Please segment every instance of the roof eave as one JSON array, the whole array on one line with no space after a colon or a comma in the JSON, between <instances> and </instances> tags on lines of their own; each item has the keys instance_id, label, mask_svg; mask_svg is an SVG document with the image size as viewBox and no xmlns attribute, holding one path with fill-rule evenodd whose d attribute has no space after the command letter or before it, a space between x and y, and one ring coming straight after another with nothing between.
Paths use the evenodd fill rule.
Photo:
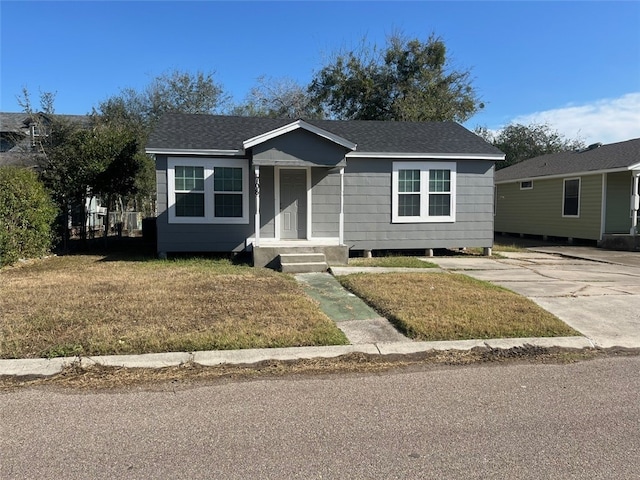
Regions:
<instances>
[{"instance_id":1,"label":"roof eave","mask_svg":"<svg viewBox=\"0 0 640 480\"><path fill-rule=\"evenodd\" d=\"M151 147L145 149L146 154L161 155L186 155L209 156L240 156L244 155L244 151L240 150L205 149L186 149L164 148L157 148Z\"/></svg>"},{"instance_id":2,"label":"roof eave","mask_svg":"<svg viewBox=\"0 0 640 480\"><path fill-rule=\"evenodd\" d=\"M626 167L620 167L609 169L605 169L589 171L573 172L575 171L550 175L528 176L519 177L505 180L495 180L495 184L501 184L518 182L523 181L529 181L553 179L582 176L595 175L609 173L614 173L625 172L635 170L640 170L640 164L636 164Z\"/></svg>"},{"instance_id":3,"label":"roof eave","mask_svg":"<svg viewBox=\"0 0 640 480\"><path fill-rule=\"evenodd\" d=\"M459 160L482 160L501 161L505 159L505 154L488 154L466 153L443 153L411 152L359 152L351 152L346 155L347 158L380 158L403 159L436 159Z\"/></svg>"}]
</instances>

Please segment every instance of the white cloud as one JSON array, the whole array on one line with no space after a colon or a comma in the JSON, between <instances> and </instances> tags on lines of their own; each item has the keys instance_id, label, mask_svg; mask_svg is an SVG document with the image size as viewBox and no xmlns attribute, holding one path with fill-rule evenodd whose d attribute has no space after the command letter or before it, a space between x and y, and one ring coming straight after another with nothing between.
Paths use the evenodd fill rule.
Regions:
<instances>
[{"instance_id":1,"label":"white cloud","mask_svg":"<svg viewBox=\"0 0 640 480\"><path fill-rule=\"evenodd\" d=\"M570 106L518 116L508 123L518 123L526 125L533 123L547 123L553 129L570 139L579 138L589 144L597 142L612 143L640 137L640 92L626 94L618 98L604 99L591 103L578 106Z\"/></svg>"}]
</instances>

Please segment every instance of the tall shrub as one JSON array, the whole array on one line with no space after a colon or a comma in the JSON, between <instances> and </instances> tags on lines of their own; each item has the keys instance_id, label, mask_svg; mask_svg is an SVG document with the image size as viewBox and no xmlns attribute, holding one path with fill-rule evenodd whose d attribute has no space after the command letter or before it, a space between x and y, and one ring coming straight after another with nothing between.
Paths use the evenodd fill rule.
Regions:
<instances>
[{"instance_id":1,"label":"tall shrub","mask_svg":"<svg viewBox=\"0 0 640 480\"><path fill-rule=\"evenodd\" d=\"M23 168L0 166L0 265L10 264L21 258L30 258L44 255L49 251L52 241L52 226L56 216L56 209L44 186L34 171Z\"/></svg>"}]
</instances>

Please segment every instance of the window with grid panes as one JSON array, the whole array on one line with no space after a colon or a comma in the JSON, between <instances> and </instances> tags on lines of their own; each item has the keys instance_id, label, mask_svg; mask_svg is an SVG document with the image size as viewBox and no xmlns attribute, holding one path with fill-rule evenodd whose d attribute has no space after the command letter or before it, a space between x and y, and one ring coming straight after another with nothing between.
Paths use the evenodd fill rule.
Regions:
<instances>
[{"instance_id":1,"label":"window with grid panes","mask_svg":"<svg viewBox=\"0 0 640 480\"><path fill-rule=\"evenodd\" d=\"M204 175L204 168L195 166L175 166L175 215L178 217L205 217L205 198Z\"/></svg>"},{"instance_id":2,"label":"window with grid panes","mask_svg":"<svg viewBox=\"0 0 640 480\"><path fill-rule=\"evenodd\" d=\"M436 162L408 161L406 162L394 162L392 170L392 223L455 222L455 186L456 162Z\"/></svg>"}]
</instances>

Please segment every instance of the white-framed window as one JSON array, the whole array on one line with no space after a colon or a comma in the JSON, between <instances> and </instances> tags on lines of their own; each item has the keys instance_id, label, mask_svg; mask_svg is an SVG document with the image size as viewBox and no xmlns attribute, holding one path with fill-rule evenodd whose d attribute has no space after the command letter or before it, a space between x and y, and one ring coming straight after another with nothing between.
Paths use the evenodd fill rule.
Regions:
<instances>
[{"instance_id":1,"label":"white-framed window","mask_svg":"<svg viewBox=\"0 0 640 480\"><path fill-rule=\"evenodd\" d=\"M563 180L563 206L562 217L572 217L576 218L579 217L580 211L580 192L581 182L580 178L572 178Z\"/></svg>"},{"instance_id":2,"label":"white-framed window","mask_svg":"<svg viewBox=\"0 0 640 480\"><path fill-rule=\"evenodd\" d=\"M529 180L525 181L521 181L520 184L520 190L526 190L533 189L533 182L532 180Z\"/></svg>"},{"instance_id":3,"label":"white-framed window","mask_svg":"<svg viewBox=\"0 0 640 480\"><path fill-rule=\"evenodd\" d=\"M248 160L242 159L195 158L177 157L170 157L167 164L168 209L169 223L214 223L247 224L249 216L249 178Z\"/></svg>"},{"instance_id":4,"label":"white-framed window","mask_svg":"<svg viewBox=\"0 0 640 480\"><path fill-rule=\"evenodd\" d=\"M456 169L456 162L393 162L392 175L392 223L455 222Z\"/></svg>"}]
</instances>

